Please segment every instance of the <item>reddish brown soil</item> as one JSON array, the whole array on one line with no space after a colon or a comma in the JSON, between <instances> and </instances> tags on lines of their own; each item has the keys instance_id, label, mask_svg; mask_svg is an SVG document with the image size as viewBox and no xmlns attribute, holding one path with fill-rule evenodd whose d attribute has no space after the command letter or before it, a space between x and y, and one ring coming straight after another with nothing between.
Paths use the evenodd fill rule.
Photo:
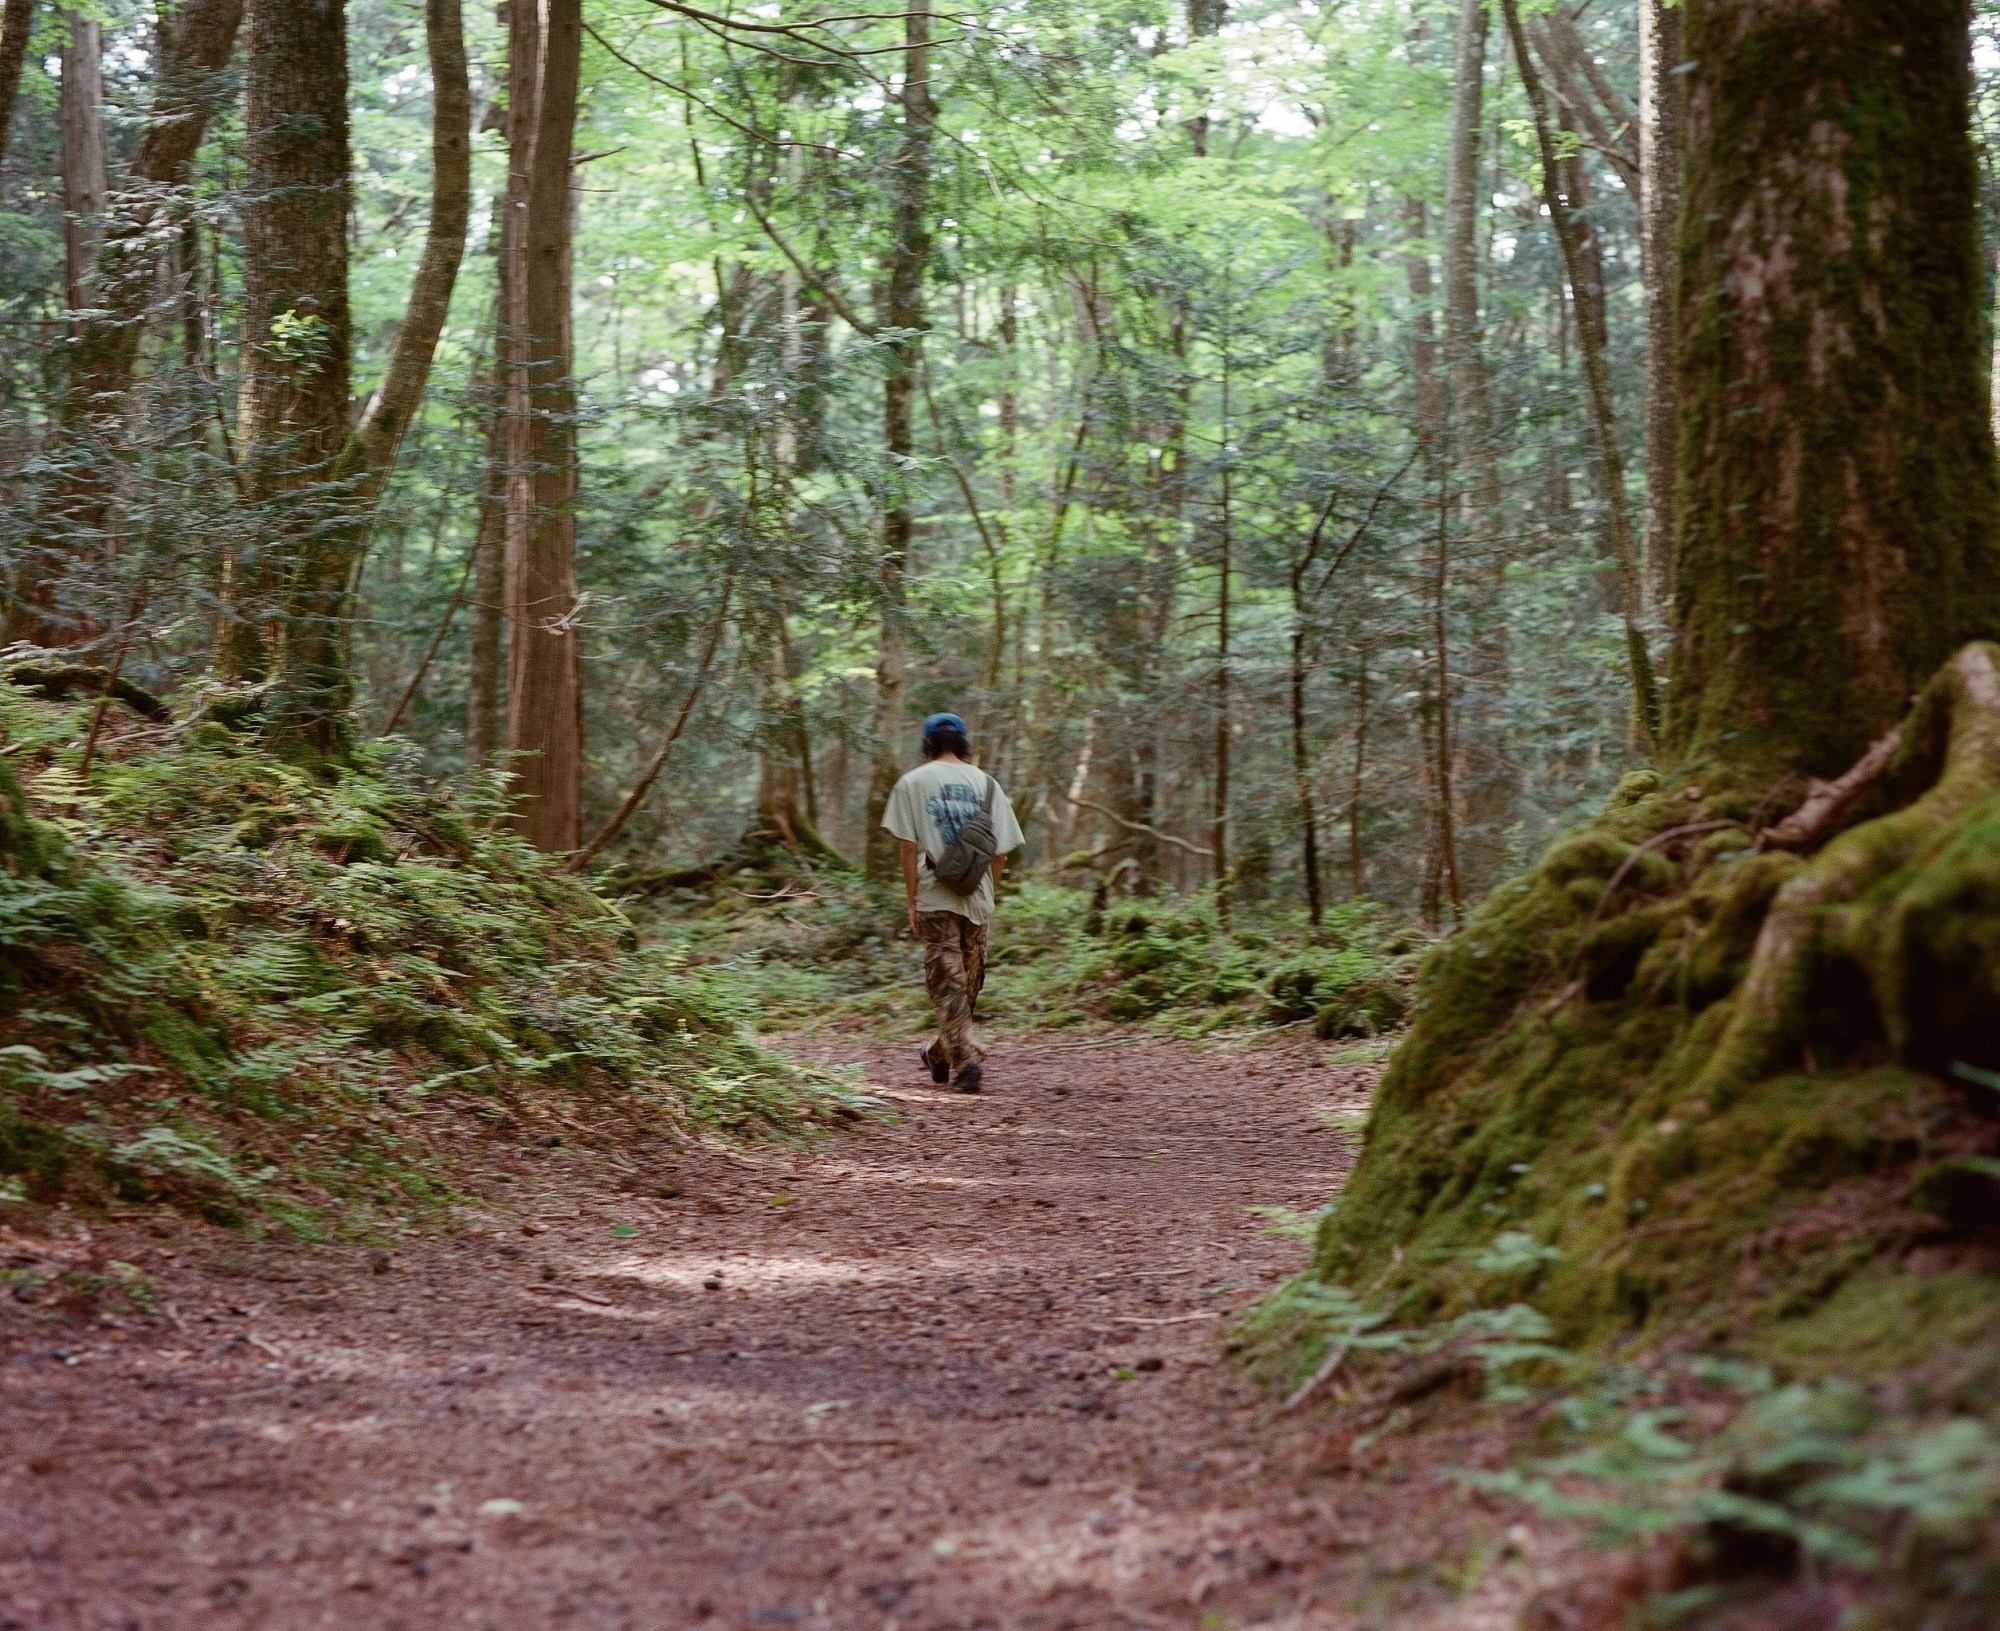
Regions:
<instances>
[{"instance_id":1,"label":"reddish brown soil","mask_svg":"<svg viewBox=\"0 0 2000 1631\"><path fill-rule=\"evenodd\" d=\"M867 1063L901 1117L803 1154L692 1152L636 1187L678 1178L678 1198L621 1189L601 1152L534 1147L517 1160L511 1215L466 1215L461 1232L378 1258L361 1249L285 1246L137 1217L0 1234L0 1265L49 1279L35 1300L0 1299L0 1621L6 1631L179 1627L528 1628L946 1628L1506 1625L1538 1573L1535 1536L1498 1518L1455 1535L1476 1513L1423 1466L1393 1453L1329 1454L1333 1425L1285 1419L1218 1353L1226 1319L1302 1264L1304 1244L1270 1232L1251 1205L1314 1209L1338 1189L1349 1146L1319 1118L1365 1104L1367 1072L1318 1069L1296 1052L1143 1045L999 1052L977 1099L931 1089L899 1051L827 1040L816 1052ZM114 1259L139 1265L164 1299L154 1316L57 1298L56 1271Z\"/></svg>"}]
</instances>

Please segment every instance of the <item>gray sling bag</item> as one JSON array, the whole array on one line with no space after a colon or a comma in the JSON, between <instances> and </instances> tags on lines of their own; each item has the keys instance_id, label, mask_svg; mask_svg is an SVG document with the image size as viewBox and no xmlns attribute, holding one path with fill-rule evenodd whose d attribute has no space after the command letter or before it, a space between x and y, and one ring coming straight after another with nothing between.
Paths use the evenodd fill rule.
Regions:
<instances>
[{"instance_id":1,"label":"gray sling bag","mask_svg":"<svg viewBox=\"0 0 2000 1631\"><path fill-rule=\"evenodd\" d=\"M933 862L933 875L945 888L962 897L970 898L977 893L999 849L991 818L997 783L988 775L982 809L963 824L942 855Z\"/></svg>"}]
</instances>

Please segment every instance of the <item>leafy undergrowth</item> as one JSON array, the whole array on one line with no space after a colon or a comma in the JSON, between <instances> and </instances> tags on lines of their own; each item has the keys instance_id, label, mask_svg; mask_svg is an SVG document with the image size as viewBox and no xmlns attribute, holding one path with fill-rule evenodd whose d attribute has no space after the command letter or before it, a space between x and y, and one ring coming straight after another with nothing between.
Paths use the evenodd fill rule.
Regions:
<instances>
[{"instance_id":1,"label":"leafy undergrowth","mask_svg":"<svg viewBox=\"0 0 2000 1631\"><path fill-rule=\"evenodd\" d=\"M799 1135L857 1108L851 1087L754 1046L730 1012L664 948L643 948L622 913L587 885L560 875L498 824L495 786L430 784L397 746L369 747L338 777L297 768L213 722L122 733L81 782L76 766L91 707L41 701L0 684L0 853L0 1202L163 1199L220 1220L319 1232L448 1200L467 1127L553 1144L584 1110L668 1137Z\"/></svg>"},{"instance_id":2,"label":"leafy undergrowth","mask_svg":"<svg viewBox=\"0 0 2000 1631\"><path fill-rule=\"evenodd\" d=\"M1482 1378L1522 1411L1530 1458L1485 1483L1650 1556L1645 1614L1713 1627L1772 1623L1779 1599L1806 1606L1787 1623L1964 1631L2000 1623L2000 1003L2000 652L1972 647L1920 702L1889 771L1832 834L1787 850L1760 825L1784 798L1700 789L1698 774L1631 777L1602 818L1489 901L1425 963L1412 1028L1382 1079L1361 1163L1319 1228L1313 1270L1262 1309L1243 1340L1282 1385L1308 1377L1389 1432L1412 1427L1465 1377ZM1577 1625L1621 1627L1638 1599Z\"/></svg>"},{"instance_id":3,"label":"leafy undergrowth","mask_svg":"<svg viewBox=\"0 0 2000 1631\"><path fill-rule=\"evenodd\" d=\"M1395 1032L1408 1009L1416 939L1370 902L1334 908L1316 930L1299 914L1237 912L1231 928L1222 928L1209 896L1122 898L1099 904L1087 893L1029 879L1005 893L993 926L981 1023L1008 1031L1137 1024L1191 1037L1226 1029L1310 1026L1320 1038L1372 1039ZM657 903L648 927L720 1001L772 1028L832 1014L920 1030L927 1018L919 950L903 926L902 892L874 889L848 874L801 867L736 879L720 891L682 891Z\"/></svg>"}]
</instances>

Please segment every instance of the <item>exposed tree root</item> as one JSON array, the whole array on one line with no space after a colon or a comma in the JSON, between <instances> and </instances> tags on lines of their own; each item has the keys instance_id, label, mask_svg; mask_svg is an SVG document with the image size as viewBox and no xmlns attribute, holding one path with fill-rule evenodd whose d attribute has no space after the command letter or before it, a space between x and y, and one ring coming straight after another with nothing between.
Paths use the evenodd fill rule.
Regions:
<instances>
[{"instance_id":1,"label":"exposed tree root","mask_svg":"<svg viewBox=\"0 0 2000 1631\"><path fill-rule=\"evenodd\" d=\"M1830 964L1843 965L1867 984L1891 1044L1906 1062L1930 1069L2000 1063L2000 988L1996 988L1994 923L1961 945L1956 918L2000 907L2000 869L1991 855L1964 852L1967 820L2000 794L2000 647L1982 643L1965 647L1925 689L1904 729L1884 737L1842 781L1817 788L1786 826L1796 833L1828 822L1868 785L1880 781L1905 794L1925 788L1908 806L1844 832L1776 893L1730 1022L1697 1086L1710 1095L1733 1092L1790 1063L1810 1043Z\"/></svg>"},{"instance_id":2,"label":"exposed tree root","mask_svg":"<svg viewBox=\"0 0 2000 1631\"><path fill-rule=\"evenodd\" d=\"M1316 1273L1420 1318L1521 1298L1544 1310L1570 1341L1603 1341L1641 1330L1678 1342L1697 1330L1793 1331L1838 1293L1872 1313L1895 1296L1897 1254L1972 1213L1937 1201L1945 1168L1980 1171L2000 1150L2000 1099L1979 1083L2000 1059L2000 647L1979 643L1963 649L1924 691L1906 722L1837 782L1816 785L1793 815L1757 834L1753 793L1705 794L1635 774L1595 824L1555 845L1535 870L1499 890L1425 964L1412 1028L1384 1075L1363 1158L1320 1237ZM1503 1235L1532 1242L1531 1252L1492 1252Z\"/></svg>"}]
</instances>

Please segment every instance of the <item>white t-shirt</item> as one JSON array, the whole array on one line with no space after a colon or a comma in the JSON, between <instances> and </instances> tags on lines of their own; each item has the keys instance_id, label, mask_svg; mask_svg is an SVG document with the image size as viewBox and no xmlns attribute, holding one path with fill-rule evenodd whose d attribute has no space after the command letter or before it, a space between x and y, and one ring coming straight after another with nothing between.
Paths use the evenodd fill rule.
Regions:
<instances>
[{"instance_id":1,"label":"white t-shirt","mask_svg":"<svg viewBox=\"0 0 2000 1631\"><path fill-rule=\"evenodd\" d=\"M991 821L1000 855L1022 846L1024 836L1004 791L977 767L959 762L930 761L904 775L893 789L881 825L896 838L918 844L920 851L917 908L920 912L952 911L981 924L989 922L994 911L994 891L990 870L972 897L960 896L935 880L931 864L954 840L962 824L983 808L989 783L994 787Z\"/></svg>"}]
</instances>

